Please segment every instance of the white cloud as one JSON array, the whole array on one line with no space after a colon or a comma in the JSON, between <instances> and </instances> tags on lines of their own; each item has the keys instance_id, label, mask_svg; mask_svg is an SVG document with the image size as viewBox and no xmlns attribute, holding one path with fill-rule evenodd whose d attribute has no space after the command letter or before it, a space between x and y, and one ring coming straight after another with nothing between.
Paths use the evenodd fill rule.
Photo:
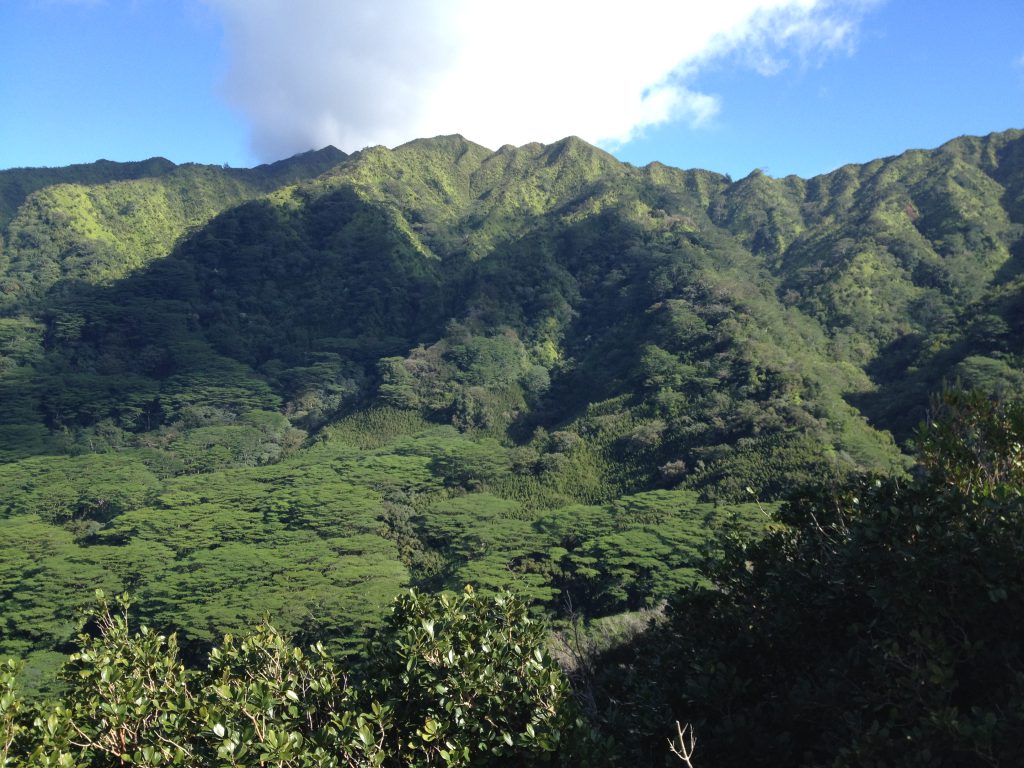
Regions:
<instances>
[{"instance_id":1,"label":"white cloud","mask_svg":"<svg viewBox=\"0 0 1024 768\"><path fill-rule=\"evenodd\" d=\"M853 29L868 0L633 0L627 3L604 0L520 0L514 3L476 0L206 0L221 15L230 64L223 88L227 97L250 121L254 151L267 160L330 143L350 151L374 144L394 145L419 136L459 133L488 146L555 140L571 134L608 145L627 142L646 128L678 119L697 125L711 120L721 107L719 97L690 88L694 74L708 61L731 53L766 76L782 70L793 57L804 60L849 47Z\"/></svg>"}]
</instances>

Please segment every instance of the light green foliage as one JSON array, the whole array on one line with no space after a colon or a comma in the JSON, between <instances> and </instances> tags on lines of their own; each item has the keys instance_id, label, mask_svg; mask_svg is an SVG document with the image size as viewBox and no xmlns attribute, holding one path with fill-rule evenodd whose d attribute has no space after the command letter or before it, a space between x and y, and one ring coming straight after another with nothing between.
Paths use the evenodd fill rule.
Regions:
<instances>
[{"instance_id":1,"label":"light green foliage","mask_svg":"<svg viewBox=\"0 0 1024 768\"><path fill-rule=\"evenodd\" d=\"M452 442L442 448L442 452L433 459L430 466L437 475L443 478L446 483L470 489L490 484L511 471L511 462L507 451L495 441L486 438L478 442L461 440Z\"/></svg>"},{"instance_id":2,"label":"light green foliage","mask_svg":"<svg viewBox=\"0 0 1024 768\"><path fill-rule=\"evenodd\" d=\"M184 431L169 441L167 449L182 460L185 473L206 472L230 467L263 465L277 462L284 455L296 449L305 437L305 433L293 428L287 418L281 414L265 411L249 411L228 424L220 426L198 426Z\"/></svg>"},{"instance_id":3,"label":"light green foliage","mask_svg":"<svg viewBox=\"0 0 1024 768\"><path fill-rule=\"evenodd\" d=\"M108 183L113 181L146 178L154 178L170 173L176 166L166 159L155 157L141 162L120 163L102 160L89 164L74 165L61 168L19 168L0 171L0 227L6 227L26 198L37 190L54 185L71 183L92 185Z\"/></svg>"},{"instance_id":4,"label":"light green foliage","mask_svg":"<svg viewBox=\"0 0 1024 768\"><path fill-rule=\"evenodd\" d=\"M69 531L47 524L34 515L8 517L3 520L3 556L0 560L0 595L3 601L3 611L0 615L0 637L2 641L2 654L14 654L28 662L26 682L34 689L52 687L56 664L50 651L70 641L75 635L75 610L88 602L91 591L96 588L118 589L124 585L108 568L115 553L106 548L85 550L78 545Z\"/></svg>"},{"instance_id":5,"label":"light green foliage","mask_svg":"<svg viewBox=\"0 0 1024 768\"><path fill-rule=\"evenodd\" d=\"M574 506L556 510L539 518L537 526L550 541L548 555L560 571L556 580L563 599L568 598L576 608L600 615L656 604L682 588L701 580L698 568L705 558L707 543L724 530L752 537L763 528L774 505L739 504L722 506L701 503L691 491L655 491L625 497L604 507Z\"/></svg>"},{"instance_id":6,"label":"light green foliage","mask_svg":"<svg viewBox=\"0 0 1024 768\"><path fill-rule=\"evenodd\" d=\"M71 522L66 530L48 525L34 516L19 515L3 521L6 533L2 593L9 626L3 633L3 650L20 654L59 646L70 638L72 612L86 602L92 584L114 589L130 586L146 599L151 621L182 626L190 653L215 639L219 632L242 627L271 611L291 631L331 639L332 646L351 648L367 626L379 620L380 609L409 578L391 542L379 536L380 495L369 486L384 474L378 470L363 483L343 481L347 458L325 446L299 463L285 462L266 469L257 479L249 470L168 479L145 494L144 503L124 510L111 520ZM70 497L57 499L61 510L74 503L83 490L69 486ZM91 462L115 460L118 454L78 457ZM25 489L39 495L49 486ZM425 481L431 477L418 459ZM80 459L61 459L82 466ZM25 496L11 499L25 505Z\"/></svg>"},{"instance_id":7,"label":"light green foliage","mask_svg":"<svg viewBox=\"0 0 1024 768\"><path fill-rule=\"evenodd\" d=\"M16 169L0 172L0 225L5 231L7 243L3 304L14 298L29 302L59 280L111 281L167 253L188 230L201 226L219 212L281 184L315 176L343 159L344 155L330 148L267 166L239 171L192 164L177 166L159 157L140 163L112 163L104 160L91 165L54 169Z\"/></svg>"},{"instance_id":8,"label":"light green foliage","mask_svg":"<svg viewBox=\"0 0 1024 768\"><path fill-rule=\"evenodd\" d=\"M460 583L471 583L491 592L511 585L521 594L536 603L551 604L556 600L551 568L534 569L535 558L544 557L550 540L538 533L529 519L525 519L518 503L483 493L476 493L437 502L430 507L422 525L423 535L443 551L448 567L446 585L454 586Z\"/></svg>"},{"instance_id":9,"label":"light green foliage","mask_svg":"<svg viewBox=\"0 0 1024 768\"><path fill-rule=\"evenodd\" d=\"M239 203L247 196L244 187L215 173L190 168L156 179L116 182L99 186L61 185L48 187L34 194L21 206L19 213L9 225L9 284L15 294L28 298L38 296L60 280L80 280L88 282L109 282L167 253L188 228L203 224L225 206Z\"/></svg>"},{"instance_id":10,"label":"light green foliage","mask_svg":"<svg viewBox=\"0 0 1024 768\"><path fill-rule=\"evenodd\" d=\"M969 390L983 391L1004 399L1011 399L1019 393L1024 392L1024 373L1011 365L1001 356L997 358L975 355L963 358L950 372L949 382Z\"/></svg>"},{"instance_id":11,"label":"light green foliage","mask_svg":"<svg viewBox=\"0 0 1024 768\"><path fill-rule=\"evenodd\" d=\"M422 419L418 414L407 411L388 408L367 408L359 411L334 424L323 433L326 437L346 441L359 448L379 448L401 436L418 433L426 428L429 423Z\"/></svg>"},{"instance_id":12,"label":"light green foliage","mask_svg":"<svg viewBox=\"0 0 1024 768\"><path fill-rule=\"evenodd\" d=\"M34 457L15 464L0 465L0 483L6 490L0 502L0 514L6 516L36 514L48 522L76 524L80 527L107 522L121 514L143 506L149 495L159 487L157 478L137 455L108 453L66 457Z\"/></svg>"}]
</instances>

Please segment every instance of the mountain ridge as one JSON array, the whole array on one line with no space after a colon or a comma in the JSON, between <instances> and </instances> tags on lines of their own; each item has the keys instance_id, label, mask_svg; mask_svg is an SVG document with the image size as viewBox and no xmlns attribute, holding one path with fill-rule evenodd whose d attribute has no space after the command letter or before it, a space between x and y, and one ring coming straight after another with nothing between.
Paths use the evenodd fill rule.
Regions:
<instances>
[{"instance_id":1,"label":"mountain ridge","mask_svg":"<svg viewBox=\"0 0 1024 768\"><path fill-rule=\"evenodd\" d=\"M1014 130L838 169L808 180L755 173L736 181L707 170L628 165L576 138L490 150L456 135L344 154L330 147L256 169L159 165L153 177L41 186L27 194L0 231L0 480L0 521L11 535L0 564L0 604L8 617L3 648L32 653L39 670L70 634L63 616L89 598L77 585L92 581L140 592L154 626L178 625L193 652L265 608L302 637L328 636L345 647L380 618L378 608L401 586L494 588L512 582L539 608L557 613L566 593L591 617L654 604L698 575L698 553L722 529L756 530L767 508L804 483L865 472L897 475L908 468L907 443L932 394L954 380L998 394L1024 387L1024 206L1024 132ZM27 553L50 552L32 590L17 589ZM251 565L274 562L273 576Z\"/></svg>"}]
</instances>

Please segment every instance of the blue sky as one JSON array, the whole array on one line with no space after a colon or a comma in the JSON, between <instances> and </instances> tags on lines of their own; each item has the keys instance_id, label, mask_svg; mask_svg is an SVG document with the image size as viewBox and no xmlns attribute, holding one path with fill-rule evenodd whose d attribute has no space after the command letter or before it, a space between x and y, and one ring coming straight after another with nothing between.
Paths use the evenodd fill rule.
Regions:
<instances>
[{"instance_id":1,"label":"blue sky","mask_svg":"<svg viewBox=\"0 0 1024 768\"><path fill-rule=\"evenodd\" d=\"M172 160L251 165L331 142L348 151L373 143L392 145L416 136L457 131L490 147L577 134L638 165L654 160L682 167L703 167L740 177L760 166L773 176L815 174L915 147L933 147L955 136L1024 127L1024 3L1019 0L851 0L827 2L810 0L720 0L711 11L706 2L537 2L460 5L467 0L378 0L371 6L348 0L0 0L0 168L166 156Z\"/></svg>"},{"instance_id":2,"label":"blue sky","mask_svg":"<svg viewBox=\"0 0 1024 768\"><path fill-rule=\"evenodd\" d=\"M962 134L980 135L1010 128L1024 128L1024 0L890 0L863 16L852 53L831 56L816 66L794 66L776 76L767 78L727 60L709 68L697 80L699 87L722 95L722 112L711 124L695 130L679 124L648 131L646 140L632 143L616 153L623 159L640 165L656 158L681 167L705 167L742 176L757 166L774 176L818 174L849 162L862 162L914 148L931 148Z\"/></svg>"}]
</instances>

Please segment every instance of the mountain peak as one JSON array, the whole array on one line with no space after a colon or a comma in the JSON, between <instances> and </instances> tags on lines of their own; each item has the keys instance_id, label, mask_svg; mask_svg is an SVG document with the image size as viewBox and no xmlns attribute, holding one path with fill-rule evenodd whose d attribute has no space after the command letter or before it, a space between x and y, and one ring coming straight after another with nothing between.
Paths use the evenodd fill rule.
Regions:
<instances>
[{"instance_id":1,"label":"mountain peak","mask_svg":"<svg viewBox=\"0 0 1024 768\"><path fill-rule=\"evenodd\" d=\"M399 152L414 149L425 149L430 151L446 153L457 157L467 152L487 155L492 154L491 150L467 139L460 134L449 134L432 137L415 139L398 146L394 151Z\"/></svg>"}]
</instances>

